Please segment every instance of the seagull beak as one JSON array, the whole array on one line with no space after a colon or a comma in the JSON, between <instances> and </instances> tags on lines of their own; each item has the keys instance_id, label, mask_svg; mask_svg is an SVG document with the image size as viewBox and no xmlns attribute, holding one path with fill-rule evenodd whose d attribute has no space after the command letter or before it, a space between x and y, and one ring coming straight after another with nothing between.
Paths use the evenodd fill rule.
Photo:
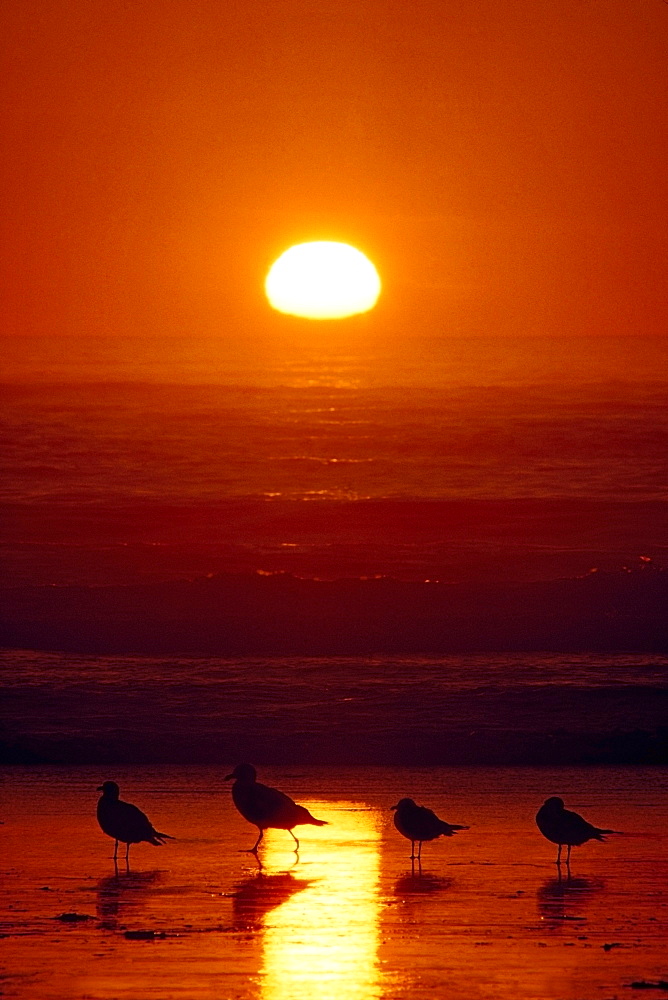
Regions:
<instances>
[{"instance_id":1,"label":"seagull beak","mask_svg":"<svg viewBox=\"0 0 668 1000\"><path fill-rule=\"evenodd\" d=\"M99 791L103 791L103 786L98 786L96 790Z\"/></svg>"},{"instance_id":2,"label":"seagull beak","mask_svg":"<svg viewBox=\"0 0 668 1000\"><path fill-rule=\"evenodd\" d=\"M397 809L398 807L398 802L397 804L392 806L389 811L393 811Z\"/></svg>"},{"instance_id":3,"label":"seagull beak","mask_svg":"<svg viewBox=\"0 0 668 1000\"><path fill-rule=\"evenodd\" d=\"M226 781L233 779L235 777L233 773L231 773L226 776L225 777L223 780Z\"/></svg>"}]
</instances>

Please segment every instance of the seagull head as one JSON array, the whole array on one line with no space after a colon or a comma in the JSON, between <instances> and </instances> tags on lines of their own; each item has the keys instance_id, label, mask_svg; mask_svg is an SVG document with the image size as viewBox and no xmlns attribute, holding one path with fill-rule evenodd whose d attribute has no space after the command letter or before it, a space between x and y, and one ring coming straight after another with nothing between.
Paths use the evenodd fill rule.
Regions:
<instances>
[{"instance_id":1,"label":"seagull head","mask_svg":"<svg viewBox=\"0 0 668 1000\"><path fill-rule=\"evenodd\" d=\"M233 771L225 777L225 781L234 779L239 781L253 783L256 779L256 770L251 764L238 764Z\"/></svg>"},{"instance_id":2,"label":"seagull head","mask_svg":"<svg viewBox=\"0 0 668 1000\"><path fill-rule=\"evenodd\" d=\"M119 787L117 783L113 781L105 781L102 785L97 788L97 791L101 791L106 798L118 799L119 795Z\"/></svg>"},{"instance_id":3,"label":"seagull head","mask_svg":"<svg viewBox=\"0 0 668 1000\"><path fill-rule=\"evenodd\" d=\"M554 811L560 811L564 809L564 802L562 798L556 796L552 796L544 802L544 806Z\"/></svg>"},{"instance_id":4,"label":"seagull head","mask_svg":"<svg viewBox=\"0 0 668 1000\"><path fill-rule=\"evenodd\" d=\"M389 811L400 810L407 808L415 807L415 802L410 798L403 798L395 805L391 807Z\"/></svg>"}]
</instances>

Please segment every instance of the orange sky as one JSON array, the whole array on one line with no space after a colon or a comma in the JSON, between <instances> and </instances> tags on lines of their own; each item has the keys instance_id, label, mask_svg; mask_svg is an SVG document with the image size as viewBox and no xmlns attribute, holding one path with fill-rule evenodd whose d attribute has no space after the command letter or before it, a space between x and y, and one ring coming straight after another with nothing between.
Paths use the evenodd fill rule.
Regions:
<instances>
[{"instance_id":1,"label":"orange sky","mask_svg":"<svg viewBox=\"0 0 668 1000\"><path fill-rule=\"evenodd\" d=\"M668 4L660 0L296 0L23 0L3 5L3 245L7 331L22 334L218 334L236 323L274 322L261 292L267 265L291 243L312 238L349 240L370 255L381 273L386 288L372 322L417 331L427 326L449 333L667 333L666 262L668 258Z\"/></svg>"}]
</instances>

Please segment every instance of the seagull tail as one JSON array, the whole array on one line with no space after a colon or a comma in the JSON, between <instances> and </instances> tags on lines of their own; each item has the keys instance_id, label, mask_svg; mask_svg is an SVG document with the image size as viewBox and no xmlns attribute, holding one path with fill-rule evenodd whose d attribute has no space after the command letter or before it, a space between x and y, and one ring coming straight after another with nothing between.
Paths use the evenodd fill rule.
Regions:
<instances>
[{"instance_id":1,"label":"seagull tail","mask_svg":"<svg viewBox=\"0 0 668 1000\"><path fill-rule=\"evenodd\" d=\"M162 846L162 841L166 839L177 839L170 835L156 831L153 832L154 839L149 842L153 843L156 846Z\"/></svg>"},{"instance_id":2,"label":"seagull tail","mask_svg":"<svg viewBox=\"0 0 668 1000\"><path fill-rule=\"evenodd\" d=\"M326 821L315 818L306 807L301 806L297 806L295 812L291 818L294 820L294 825L312 825L319 826L328 825Z\"/></svg>"},{"instance_id":3,"label":"seagull tail","mask_svg":"<svg viewBox=\"0 0 668 1000\"><path fill-rule=\"evenodd\" d=\"M435 834L437 836L444 835L450 837L454 835L457 831L468 830L468 826L454 824L450 824L445 821L441 821L440 832Z\"/></svg>"}]
</instances>

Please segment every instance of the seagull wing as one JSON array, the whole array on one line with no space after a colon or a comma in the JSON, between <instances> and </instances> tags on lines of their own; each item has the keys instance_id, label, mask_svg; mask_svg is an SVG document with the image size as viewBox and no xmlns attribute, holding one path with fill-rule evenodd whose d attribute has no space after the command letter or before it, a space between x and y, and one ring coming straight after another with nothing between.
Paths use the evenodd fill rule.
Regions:
<instances>
[{"instance_id":1,"label":"seagull wing","mask_svg":"<svg viewBox=\"0 0 668 1000\"><path fill-rule=\"evenodd\" d=\"M160 847L162 839L175 839L169 835L157 831L153 826L146 815L137 807L132 804L120 800L117 804L119 808L119 818L122 818L122 822L128 836L118 837L124 841L137 842L146 841Z\"/></svg>"},{"instance_id":2,"label":"seagull wing","mask_svg":"<svg viewBox=\"0 0 668 1000\"><path fill-rule=\"evenodd\" d=\"M599 830L578 814L568 810L564 810L561 817L562 827L563 842L572 844L576 846L582 844L591 839L602 839L602 834L607 831Z\"/></svg>"},{"instance_id":3,"label":"seagull wing","mask_svg":"<svg viewBox=\"0 0 668 1000\"><path fill-rule=\"evenodd\" d=\"M273 827L290 828L284 825L290 822L294 813L299 807L291 798L279 790L258 782L247 785L233 788L233 795L235 803L244 817L250 822L261 828Z\"/></svg>"},{"instance_id":4,"label":"seagull wing","mask_svg":"<svg viewBox=\"0 0 668 1000\"><path fill-rule=\"evenodd\" d=\"M426 807L420 806L416 806L410 813L406 825L409 826L415 839L420 840L429 840L437 837L444 833L449 829L448 825L441 821L435 813Z\"/></svg>"}]
</instances>

